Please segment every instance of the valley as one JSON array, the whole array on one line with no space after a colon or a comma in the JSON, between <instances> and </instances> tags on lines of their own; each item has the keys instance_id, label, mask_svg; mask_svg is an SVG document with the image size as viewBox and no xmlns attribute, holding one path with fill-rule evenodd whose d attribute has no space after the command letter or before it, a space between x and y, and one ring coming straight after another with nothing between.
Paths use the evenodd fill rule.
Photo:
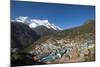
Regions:
<instances>
[{"instance_id":1,"label":"valley","mask_svg":"<svg viewBox=\"0 0 100 67\"><path fill-rule=\"evenodd\" d=\"M11 60L12 58L12 64L15 65L31 65L48 64L52 64L63 63L84 62L91 61L95 61L95 22L94 20L90 20L86 22L82 25L78 27L72 28L71 29L59 30L58 31L51 29L53 30L46 28L48 27L44 27L43 25L39 28L40 27L29 29L32 31L34 31L34 33L39 33L38 34L38 35L36 34L35 36L36 38L32 40L35 40L30 44L26 46L23 48L16 47L12 47L12 55ZM20 61L20 63L15 64L13 64L17 62ZM23 35L23 32L21 36L20 34L18 38ZM15 42L17 46L19 44ZM24 35L25 37L26 39L26 35ZM30 39L31 35L30 37L27 39ZM12 39L13 41L16 39ZM37 36L39 37L37 38L36 36ZM29 41L27 40L26 40L27 42ZM18 23L21 24L23 23ZM14 34L13 31L12 33ZM26 59L28 60L23 60ZM27 32L26 34L28 34ZM17 33L16 35L18 35ZM23 40L24 42L24 39Z\"/></svg>"}]
</instances>

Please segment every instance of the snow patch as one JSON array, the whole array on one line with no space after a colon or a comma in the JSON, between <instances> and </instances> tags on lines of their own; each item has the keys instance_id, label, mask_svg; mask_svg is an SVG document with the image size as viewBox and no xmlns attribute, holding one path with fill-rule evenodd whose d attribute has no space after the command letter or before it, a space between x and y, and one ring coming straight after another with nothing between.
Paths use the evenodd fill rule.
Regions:
<instances>
[{"instance_id":1,"label":"snow patch","mask_svg":"<svg viewBox=\"0 0 100 67\"><path fill-rule=\"evenodd\" d=\"M43 26L48 27L46 28L51 28L55 30L61 30L61 28L59 28L59 27L55 25L50 23L46 18L46 20L34 19L30 19L26 16L20 16L16 18L15 21L18 22L24 23L29 25L30 28L35 28L42 25ZM13 19L13 21L14 21L14 20Z\"/></svg>"}]
</instances>

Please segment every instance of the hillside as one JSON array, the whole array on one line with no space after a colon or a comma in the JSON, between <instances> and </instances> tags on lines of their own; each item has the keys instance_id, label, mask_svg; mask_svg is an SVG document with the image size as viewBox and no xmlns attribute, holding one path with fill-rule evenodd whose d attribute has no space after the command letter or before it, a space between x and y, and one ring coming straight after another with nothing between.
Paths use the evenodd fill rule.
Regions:
<instances>
[{"instance_id":1,"label":"hillside","mask_svg":"<svg viewBox=\"0 0 100 67\"><path fill-rule=\"evenodd\" d=\"M65 37L66 36L71 38L72 36L72 38L78 35L82 35L81 34L83 35L88 34L92 33L90 34L95 34L95 21L94 20L90 20L86 22L82 25L78 27L75 27L70 29L64 30L60 32L54 34L53 36L61 37L59 36L63 37L64 36Z\"/></svg>"},{"instance_id":2,"label":"hillside","mask_svg":"<svg viewBox=\"0 0 100 67\"><path fill-rule=\"evenodd\" d=\"M36 32L36 33L42 37L45 36L50 35L57 32L59 30L55 30L51 28L48 28L44 26L39 26L35 28L32 28L32 30Z\"/></svg>"},{"instance_id":3,"label":"hillside","mask_svg":"<svg viewBox=\"0 0 100 67\"><path fill-rule=\"evenodd\" d=\"M38 39L39 39L40 36L39 35L38 36L36 32L31 29L25 24L21 23L11 22L11 48L23 48L28 46L34 42Z\"/></svg>"},{"instance_id":4,"label":"hillside","mask_svg":"<svg viewBox=\"0 0 100 67\"><path fill-rule=\"evenodd\" d=\"M47 36L44 36L35 41L33 44L31 44L22 50L16 53L13 53L12 56L13 60L12 58L13 65L22 65L21 63L15 64L14 63L18 61L22 62L25 65L35 65L43 63L41 64L46 64L63 63L76 62L80 62L85 61L83 62L90 61L95 61L95 22L94 20L90 20L86 22L80 26L69 29L64 30L56 32ZM26 58L26 56L28 60L29 59L27 63L27 59L24 63L23 60L23 58ZM37 32L41 33L41 27L38 27L39 31ZM47 30L49 29L46 29L47 34L48 33ZM23 54L23 53L25 53L24 57ZM44 30L44 26L42 29ZM37 64L34 63L36 62ZM16 58L17 56L17 60ZM44 32L45 34L45 31Z\"/></svg>"},{"instance_id":5,"label":"hillside","mask_svg":"<svg viewBox=\"0 0 100 67\"><path fill-rule=\"evenodd\" d=\"M89 20L91 21L86 22L82 25L78 27L73 28L66 30L61 31L56 33L49 36L44 37L35 42L33 45L37 45L34 47L33 48L31 44L31 47L26 49L27 51L28 49L28 52L32 54L36 54L40 60L38 61L42 61L48 63L59 63L70 62L89 61L93 61L95 57L94 53L96 52L94 52L95 48L95 21L93 20ZM63 57L63 61L57 61L58 59L62 59ZM65 50L66 50L68 51L64 54L63 54ZM59 54L62 56L57 55ZM60 54L61 52L62 54ZM50 58L52 59L49 59Z\"/></svg>"}]
</instances>

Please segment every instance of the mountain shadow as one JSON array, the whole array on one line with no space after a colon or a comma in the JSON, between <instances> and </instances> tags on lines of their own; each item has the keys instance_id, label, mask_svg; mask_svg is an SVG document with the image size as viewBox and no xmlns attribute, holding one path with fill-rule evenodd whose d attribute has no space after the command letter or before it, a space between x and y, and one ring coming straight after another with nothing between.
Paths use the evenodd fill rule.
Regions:
<instances>
[{"instance_id":1,"label":"mountain shadow","mask_svg":"<svg viewBox=\"0 0 100 67\"><path fill-rule=\"evenodd\" d=\"M38 39L40 38L39 34L38 36L37 33L30 28L29 27L28 25L22 23L16 22L11 22L11 48L23 48L27 46L28 46L34 42Z\"/></svg>"},{"instance_id":2,"label":"mountain shadow","mask_svg":"<svg viewBox=\"0 0 100 67\"><path fill-rule=\"evenodd\" d=\"M35 28L32 28L32 31L33 29L36 33L37 31L37 34L41 36L41 37L53 34L54 33L59 31L60 30L55 30L51 28L48 28L42 25Z\"/></svg>"}]
</instances>

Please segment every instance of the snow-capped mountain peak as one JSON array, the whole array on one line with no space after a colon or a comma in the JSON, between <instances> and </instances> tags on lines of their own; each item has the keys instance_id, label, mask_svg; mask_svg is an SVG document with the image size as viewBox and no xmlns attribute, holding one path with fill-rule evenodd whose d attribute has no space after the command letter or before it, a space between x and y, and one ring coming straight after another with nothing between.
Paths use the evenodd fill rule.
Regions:
<instances>
[{"instance_id":1,"label":"snow-capped mountain peak","mask_svg":"<svg viewBox=\"0 0 100 67\"><path fill-rule=\"evenodd\" d=\"M28 17L24 16L26 17L20 16L15 19L17 22L22 22L23 23L27 22Z\"/></svg>"},{"instance_id":2,"label":"snow-capped mountain peak","mask_svg":"<svg viewBox=\"0 0 100 67\"><path fill-rule=\"evenodd\" d=\"M48 27L46 28L51 28L55 30L60 30L62 29L57 26L53 24L52 24L47 20L34 19L29 19L29 18L25 16L26 17L20 16L16 18L15 21L18 22L24 23L29 25L30 28L35 28L42 25L43 26Z\"/></svg>"}]
</instances>

